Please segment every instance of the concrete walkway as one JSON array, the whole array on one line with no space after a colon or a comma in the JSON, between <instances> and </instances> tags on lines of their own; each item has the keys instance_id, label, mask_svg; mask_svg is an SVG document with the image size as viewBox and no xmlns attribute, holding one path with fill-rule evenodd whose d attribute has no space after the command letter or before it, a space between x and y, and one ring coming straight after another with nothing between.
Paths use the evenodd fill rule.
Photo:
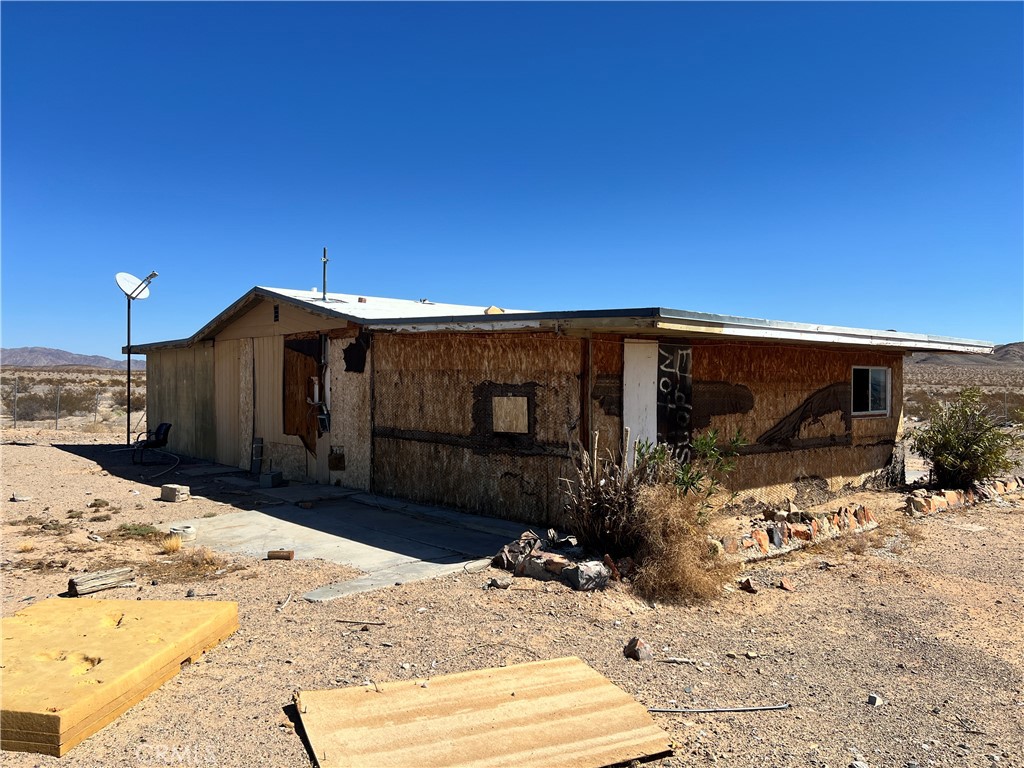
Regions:
<instances>
[{"instance_id":1,"label":"concrete walkway","mask_svg":"<svg viewBox=\"0 0 1024 768\"><path fill-rule=\"evenodd\" d=\"M367 574L355 580L327 585L304 595L308 601L321 602L402 582L425 579L486 565L505 543L518 538L527 525L398 500L331 486L297 485L262 490L256 482L240 477L224 477L221 481L282 502L273 506L203 518L175 521L172 525L193 525L197 530L197 545L252 556L264 556L271 549L293 549L297 559L322 559L352 566ZM302 501L316 502L310 510L295 505Z\"/></svg>"}]
</instances>

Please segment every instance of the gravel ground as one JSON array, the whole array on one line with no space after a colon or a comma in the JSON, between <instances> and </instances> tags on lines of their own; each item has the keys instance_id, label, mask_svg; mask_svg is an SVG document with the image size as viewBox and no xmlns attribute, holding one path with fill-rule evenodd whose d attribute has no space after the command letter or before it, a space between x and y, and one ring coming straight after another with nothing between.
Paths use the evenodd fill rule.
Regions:
<instances>
[{"instance_id":1,"label":"gravel ground","mask_svg":"<svg viewBox=\"0 0 1024 768\"><path fill-rule=\"evenodd\" d=\"M117 537L121 523L158 524L183 516L157 500L159 481L202 485L171 474L148 484L111 474L80 453L110 441L109 435L6 429L0 458L3 474L2 615L64 590L71 574L127 562L141 569L140 588L93 595L181 600L188 589L239 603L241 630L62 759L3 752L4 766L87 766L134 765L308 766L311 761L293 721L292 692L436 675L576 654L648 707L708 708L790 703L793 708L778 712L654 716L675 743L675 755L655 765L847 766L857 759L870 766L1024 766L1024 582L1021 577L1024 506L1021 497L917 521L905 520L895 494L859 494L857 500L879 511L880 531L753 566L745 572L764 586L756 595L732 589L719 601L691 606L649 605L618 584L601 593L576 593L559 584L517 580L509 591L481 589L494 571L466 573L317 604L295 598L315 586L356 577L352 568L320 561L265 561L231 555L195 566L179 555L161 556L154 541ZM695 658L696 665L633 662L621 650L633 635L649 641L656 655ZM216 515L260 500L241 495L229 504L202 497L189 501L189 516ZM15 523L29 516L69 524L68 528L43 532L40 522ZM784 575L796 586L792 593L774 587ZM109 507L87 508L97 497L110 501ZM882 707L867 704L869 693L882 697ZM32 497L30 501L7 502L13 493ZM344 621L382 621L385 626L351 624Z\"/></svg>"}]
</instances>

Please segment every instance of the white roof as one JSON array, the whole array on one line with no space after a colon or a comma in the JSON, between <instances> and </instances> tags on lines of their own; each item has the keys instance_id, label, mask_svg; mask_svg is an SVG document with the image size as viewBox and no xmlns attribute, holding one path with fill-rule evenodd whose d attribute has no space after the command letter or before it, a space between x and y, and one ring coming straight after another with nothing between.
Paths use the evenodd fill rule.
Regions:
<instances>
[{"instance_id":1,"label":"white roof","mask_svg":"<svg viewBox=\"0 0 1024 768\"><path fill-rule=\"evenodd\" d=\"M323 298L323 292L319 290L299 290L258 286L260 290L305 303L321 311L327 311L369 321L389 319L470 316L484 315L489 307L431 302L427 300L414 300L378 297L328 292L326 302ZM526 313L532 310L504 309L506 313Z\"/></svg>"}]
</instances>

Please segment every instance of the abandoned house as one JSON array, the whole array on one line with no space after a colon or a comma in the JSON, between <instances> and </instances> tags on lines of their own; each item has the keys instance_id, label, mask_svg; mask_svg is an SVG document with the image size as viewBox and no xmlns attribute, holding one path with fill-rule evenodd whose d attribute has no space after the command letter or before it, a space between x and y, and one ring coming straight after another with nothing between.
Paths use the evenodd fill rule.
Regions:
<instances>
[{"instance_id":1,"label":"abandoned house","mask_svg":"<svg viewBox=\"0 0 1024 768\"><path fill-rule=\"evenodd\" d=\"M962 339L732 317L659 308L539 312L255 287L188 339L132 346L147 357L147 423L172 422L168 450L249 470L255 462L292 480L334 484L535 523L558 521L572 440L588 445L595 431L600 454L621 452L626 427L631 439L668 443L685 459L692 436L713 427L724 440L739 430L746 442L728 484L743 497L770 503L841 491L887 472L902 428L902 367L904 355L914 351L990 352L991 344Z\"/></svg>"}]
</instances>

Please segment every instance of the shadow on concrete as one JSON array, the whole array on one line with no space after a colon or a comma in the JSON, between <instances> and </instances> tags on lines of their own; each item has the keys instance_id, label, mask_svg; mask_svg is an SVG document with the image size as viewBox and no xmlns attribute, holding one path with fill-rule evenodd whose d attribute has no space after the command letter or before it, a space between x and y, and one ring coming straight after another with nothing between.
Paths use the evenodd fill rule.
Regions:
<instances>
[{"instance_id":1,"label":"shadow on concrete","mask_svg":"<svg viewBox=\"0 0 1024 768\"><path fill-rule=\"evenodd\" d=\"M376 495L346 488L312 484L290 484L276 488L261 488L256 478L245 471L187 457L153 453L144 465L133 464L131 451L116 445L78 444L53 445L58 448L96 463L110 474L153 489L151 498L159 500L161 484L174 483L189 486L191 494L229 506L231 510L210 518L188 518L172 523L194 525L198 532L196 544L258 557L273 549L293 549L300 560L317 558L352 565L373 576L374 586L438 574L437 565L445 572L492 555L522 532L525 525ZM181 505L181 515L189 514L188 503ZM167 511L172 517L178 509Z\"/></svg>"}]
</instances>

